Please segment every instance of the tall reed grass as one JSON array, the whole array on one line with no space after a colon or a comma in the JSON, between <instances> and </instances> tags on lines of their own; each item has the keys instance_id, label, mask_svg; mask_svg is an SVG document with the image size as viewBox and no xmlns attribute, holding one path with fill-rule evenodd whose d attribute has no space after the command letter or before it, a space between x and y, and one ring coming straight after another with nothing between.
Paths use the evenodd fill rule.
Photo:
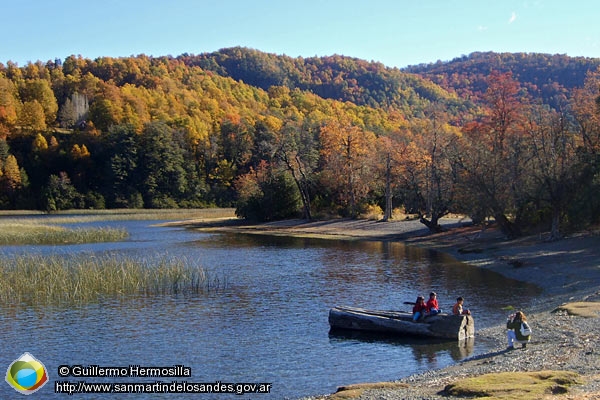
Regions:
<instances>
[{"instance_id":1,"label":"tall reed grass","mask_svg":"<svg viewBox=\"0 0 600 400\"><path fill-rule=\"evenodd\" d=\"M69 257L32 255L13 258L0 258L0 301L5 305L54 305L95 302L100 300L131 296L184 295L194 295L210 289L220 289L227 285L225 280L210 276L203 268L189 265L183 261L160 261L154 265L130 259L112 256L100 257L81 256Z\"/></svg>"},{"instance_id":2,"label":"tall reed grass","mask_svg":"<svg viewBox=\"0 0 600 400\"><path fill-rule=\"evenodd\" d=\"M74 244L104 242L119 241L128 237L128 233L125 229L101 227L89 228L69 228L53 225L43 224L38 221L13 218L8 219L0 219L0 245L21 245L25 244L36 245L65 244Z\"/></svg>"}]
</instances>

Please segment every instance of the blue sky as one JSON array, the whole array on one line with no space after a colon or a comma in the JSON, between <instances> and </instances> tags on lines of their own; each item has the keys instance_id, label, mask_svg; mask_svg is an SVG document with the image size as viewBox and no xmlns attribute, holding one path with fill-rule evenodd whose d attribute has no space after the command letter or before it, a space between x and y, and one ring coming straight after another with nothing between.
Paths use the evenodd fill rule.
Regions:
<instances>
[{"instance_id":1,"label":"blue sky","mask_svg":"<svg viewBox=\"0 0 600 400\"><path fill-rule=\"evenodd\" d=\"M63 59L72 54L93 59L100 56L123 57L141 54L152 56L198 54L234 46L242 46L272 53L306 57L338 54L380 62L392 68L448 60L476 51L557 53L572 56L600 57L600 1L594 0L349 0L168 0L0 0L0 62L5 63L10 60L23 67L28 61Z\"/></svg>"}]
</instances>

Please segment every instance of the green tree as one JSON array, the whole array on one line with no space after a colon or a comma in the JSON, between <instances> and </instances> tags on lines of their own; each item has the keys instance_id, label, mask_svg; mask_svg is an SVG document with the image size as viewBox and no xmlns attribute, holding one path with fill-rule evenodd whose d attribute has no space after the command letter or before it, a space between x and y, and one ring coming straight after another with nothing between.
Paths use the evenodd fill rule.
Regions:
<instances>
[{"instance_id":1,"label":"green tree","mask_svg":"<svg viewBox=\"0 0 600 400\"><path fill-rule=\"evenodd\" d=\"M61 172L57 175L53 174L49 177L48 182L43 193L43 198L46 210L51 211L64 210L74 208L78 205L81 196L71 182L68 176L65 172Z\"/></svg>"},{"instance_id":2,"label":"green tree","mask_svg":"<svg viewBox=\"0 0 600 400\"><path fill-rule=\"evenodd\" d=\"M109 187L107 191L107 198L111 206L127 208L131 207L135 208L139 205L137 201L139 174L138 166L140 149L139 148L138 138L134 127L130 125L119 125L111 128L106 140L110 145L108 152L107 179Z\"/></svg>"},{"instance_id":3,"label":"green tree","mask_svg":"<svg viewBox=\"0 0 600 400\"><path fill-rule=\"evenodd\" d=\"M0 162L4 162L7 158L10 153L10 148L5 138L0 138Z\"/></svg>"},{"instance_id":4,"label":"green tree","mask_svg":"<svg viewBox=\"0 0 600 400\"><path fill-rule=\"evenodd\" d=\"M151 208L163 208L176 207L178 202L186 191L187 180L184 165L184 153L178 142L174 140L174 130L164 123L159 122L147 124L140 138L140 154L141 188L145 206Z\"/></svg>"},{"instance_id":5,"label":"green tree","mask_svg":"<svg viewBox=\"0 0 600 400\"><path fill-rule=\"evenodd\" d=\"M298 193L295 189L295 185L289 174L282 170L275 169L264 160L255 169L251 168L249 173L239 176L235 183L235 186L239 194L236 206L236 215L252 220L261 221L270 221L293 217L297 215L300 204Z\"/></svg>"}]
</instances>

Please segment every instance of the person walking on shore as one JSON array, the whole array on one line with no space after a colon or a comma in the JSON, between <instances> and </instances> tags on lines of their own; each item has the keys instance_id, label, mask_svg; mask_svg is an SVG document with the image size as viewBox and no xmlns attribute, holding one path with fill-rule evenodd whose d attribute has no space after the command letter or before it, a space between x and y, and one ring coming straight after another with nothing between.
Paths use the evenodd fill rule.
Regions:
<instances>
[{"instance_id":1,"label":"person walking on shore","mask_svg":"<svg viewBox=\"0 0 600 400\"><path fill-rule=\"evenodd\" d=\"M508 349L514 349L515 343L521 343L523 348L525 348L531 337L531 329L528 324L526 318L525 314L521 311L517 311L516 313L509 316L507 320L507 329Z\"/></svg>"}]
</instances>

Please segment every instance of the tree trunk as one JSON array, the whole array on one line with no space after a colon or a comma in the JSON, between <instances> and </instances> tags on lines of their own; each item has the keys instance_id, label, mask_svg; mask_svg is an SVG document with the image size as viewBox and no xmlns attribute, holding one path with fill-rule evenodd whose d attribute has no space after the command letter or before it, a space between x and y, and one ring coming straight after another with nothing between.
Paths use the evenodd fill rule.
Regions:
<instances>
[{"instance_id":1,"label":"tree trunk","mask_svg":"<svg viewBox=\"0 0 600 400\"><path fill-rule=\"evenodd\" d=\"M561 238L560 227L560 216L561 214L559 209L557 208L553 208L552 219L551 229L550 240L552 241L557 240Z\"/></svg>"},{"instance_id":2,"label":"tree trunk","mask_svg":"<svg viewBox=\"0 0 600 400\"><path fill-rule=\"evenodd\" d=\"M432 215L431 220L427 220L422 214L420 217L420 222L427 226L431 234L432 233L438 233L443 231L443 227L439 224L439 220L440 216L436 215Z\"/></svg>"},{"instance_id":3,"label":"tree trunk","mask_svg":"<svg viewBox=\"0 0 600 400\"><path fill-rule=\"evenodd\" d=\"M391 165L390 156L389 152L387 156L386 167L386 177L385 200L385 210L383 220L386 222L392 218L392 200L393 198L391 190Z\"/></svg>"},{"instance_id":4,"label":"tree trunk","mask_svg":"<svg viewBox=\"0 0 600 400\"><path fill-rule=\"evenodd\" d=\"M300 193L303 207L303 217L308 220L312 220L310 197L309 191L307 187L306 181L303 174L301 168L300 171L301 178L298 177L296 171L287 156L286 153L282 158L286 164L287 168L291 173L295 183Z\"/></svg>"},{"instance_id":5,"label":"tree trunk","mask_svg":"<svg viewBox=\"0 0 600 400\"><path fill-rule=\"evenodd\" d=\"M308 191L302 187L301 183L297 181L296 183L299 189L301 195L301 199L303 206L303 217L308 220L312 220L310 197Z\"/></svg>"},{"instance_id":6,"label":"tree trunk","mask_svg":"<svg viewBox=\"0 0 600 400\"><path fill-rule=\"evenodd\" d=\"M503 214L500 213L493 216L495 220L499 225L501 230L508 238L516 238L521 236L521 231L517 225L512 222Z\"/></svg>"}]
</instances>

